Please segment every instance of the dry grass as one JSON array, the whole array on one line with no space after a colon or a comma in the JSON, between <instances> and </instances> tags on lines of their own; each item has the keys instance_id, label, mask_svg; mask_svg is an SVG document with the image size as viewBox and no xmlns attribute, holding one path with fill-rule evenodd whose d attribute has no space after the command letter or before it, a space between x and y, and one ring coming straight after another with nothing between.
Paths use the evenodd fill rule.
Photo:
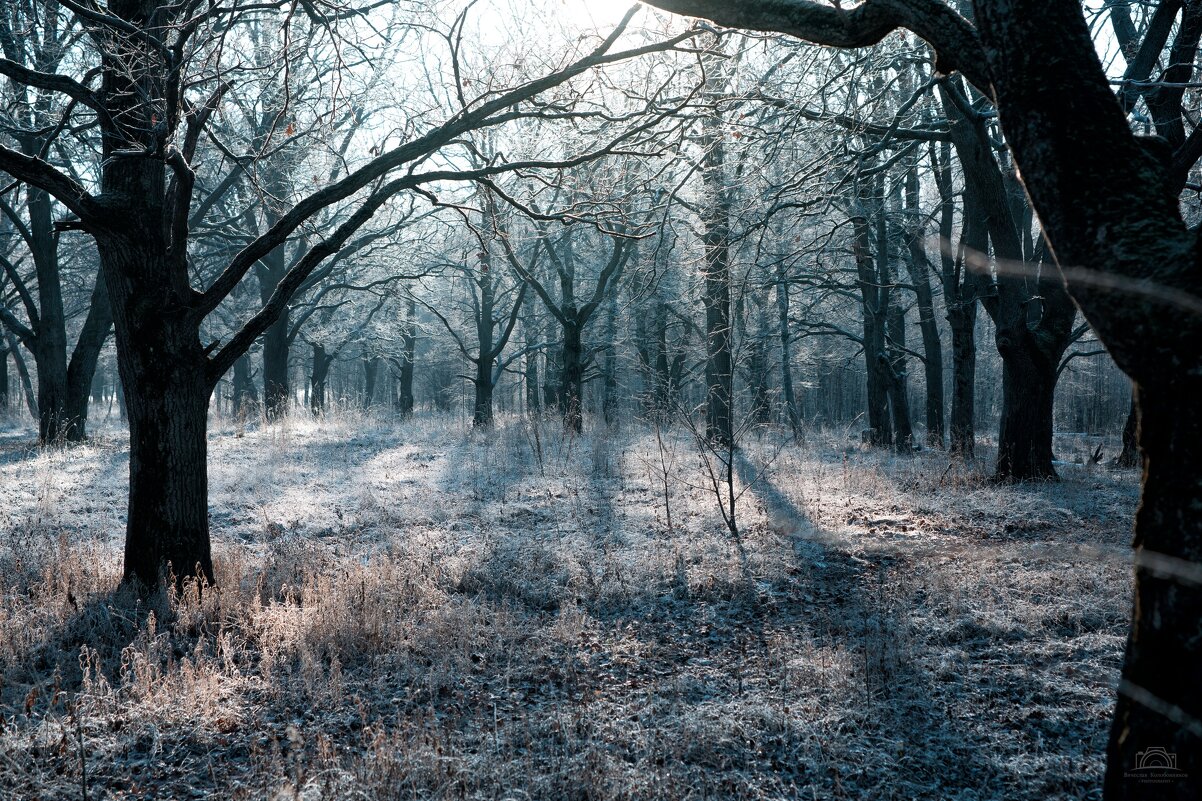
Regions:
<instances>
[{"instance_id":1,"label":"dry grass","mask_svg":"<svg viewBox=\"0 0 1202 801\"><path fill-rule=\"evenodd\" d=\"M1133 476L1069 467L1062 485L1003 487L932 452L905 461L818 438L801 449L753 442L739 465L744 480L764 473L743 498L739 541L726 534L711 496L696 487L700 458L685 437L670 431L662 449L643 428L565 441L554 424L507 419L493 436L465 433L445 418L394 426L358 417L316 423L298 419L253 431L218 430L211 442L212 507L219 588L141 603L112 591L118 574L124 454L116 435L74 451L36 453L7 440L0 457L0 798L119 798L673 798L1077 798L1099 796L1103 746L1127 619L1129 591L1124 545L1136 494Z\"/></svg>"}]
</instances>

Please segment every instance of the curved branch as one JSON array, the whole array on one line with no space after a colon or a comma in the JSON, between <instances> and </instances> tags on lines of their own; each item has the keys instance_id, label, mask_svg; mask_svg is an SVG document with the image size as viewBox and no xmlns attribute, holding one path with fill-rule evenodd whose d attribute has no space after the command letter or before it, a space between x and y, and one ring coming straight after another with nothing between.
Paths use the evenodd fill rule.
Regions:
<instances>
[{"instance_id":1,"label":"curved branch","mask_svg":"<svg viewBox=\"0 0 1202 801\"><path fill-rule=\"evenodd\" d=\"M731 2L727 0L643 0L650 5L675 13L707 19L724 26L787 34L816 44L840 48L860 48L874 45L899 28L910 30L929 44L937 53L937 70L945 74L958 70L983 93L990 94L990 82L976 31L968 21L939 0L864 0L858 5L845 9L808 0L760 0L756 2Z\"/></svg>"}]
</instances>

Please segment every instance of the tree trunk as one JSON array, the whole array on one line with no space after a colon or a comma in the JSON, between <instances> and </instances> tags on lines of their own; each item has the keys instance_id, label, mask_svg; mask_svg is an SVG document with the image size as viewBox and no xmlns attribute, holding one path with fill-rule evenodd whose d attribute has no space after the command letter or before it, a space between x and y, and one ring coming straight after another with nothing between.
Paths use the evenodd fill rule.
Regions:
<instances>
[{"instance_id":1,"label":"tree trunk","mask_svg":"<svg viewBox=\"0 0 1202 801\"><path fill-rule=\"evenodd\" d=\"M1057 360L1049 360L1034 347L1024 341L1022 334L1009 334L999 330L999 345L1003 366L1003 404L998 443L997 477L1004 480L1057 479L1057 474L1052 463L1053 410Z\"/></svg>"},{"instance_id":2,"label":"tree trunk","mask_svg":"<svg viewBox=\"0 0 1202 801\"><path fill-rule=\"evenodd\" d=\"M656 315L654 320L656 340L656 354L654 370L654 409L658 415L666 415L670 409L673 399L673 384L667 339L667 304L659 301L656 305Z\"/></svg>"},{"instance_id":3,"label":"tree trunk","mask_svg":"<svg viewBox=\"0 0 1202 801\"><path fill-rule=\"evenodd\" d=\"M155 215L148 211L131 219L145 222L97 234L96 240L112 306L119 367L130 425L130 471L124 573L124 580L146 589L158 586L161 574L169 566L179 582L192 576L214 581L209 537L207 495L207 416L209 399L219 375L209 375L209 363L199 336L199 318L192 313L193 290L188 284L184 254L168 255ZM152 160L123 159L106 174L106 186L134 197L162 197L162 174ZM179 309L176 314L157 313L162 309Z\"/></svg>"},{"instance_id":4,"label":"tree trunk","mask_svg":"<svg viewBox=\"0 0 1202 801\"><path fill-rule=\"evenodd\" d=\"M562 392L562 381L558 386L552 377L561 378L563 369L562 361L559 357L564 347L562 341L559 348L549 347L545 350L545 363L543 389L543 404L545 408L559 408ZM549 316L546 325L546 334L548 343L554 342L557 329L557 322Z\"/></svg>"},{"instance_id":5,"label":"tree trunk","mask_svg":"<svg viewBox=\"0 0 1202 801\"><path fill-rule=\"evenodd\" d=\"M869 429L867 436L869 445L886 448L892 444L893 434L889 414L888 381L884 367L887 363L885 356L885 314L874 260L871 253L871 239L869 221L862 212L852 221L855 233L854 247L862 305L862 347L865 361L867 416Z\"/></svg>"},{"instance_id":6,"label":"tree trunk","mask_svg":"<svg viewBox=\"0 0 1202 801\"><path fill-rule=\"evenodd\" d=\"M572 324L576 315L575 308L568 308L567 313L569 323L563 326L562 374L561 385L563 389L562 405L565 433L580 434L583 429L582 409L583 359L582 333L579 326Z\"/></svg>"},{"instance_id":7,"label":"tree trunk","mask_svg":"<svg viewBox=\"0 0 1202 801\"><path fill-rule=\"evenodd\" d=\"M407 322L403 337L403 348L398 391L398 411L402 417L408 417L412 415L415 403L413 388L414 368L416 345L416 302L411 298L408 303L407 314Z\"/></svg>"},{"instance_id":8,"label":"tree trunk","mask_svg":"<svg viewBox=\"0 0 1202 801\"><path fill-rule=\"evenodd\" d=\"M618 407L619 403L617 381L617 296L616 292L610 294L606 309L605 336L606 345L603 374L602 416L607 427L614 427L619 421Z\"/></svg>"},{"instance_id":9,"label":"tree trunk","mask_svg":"<svg viewBox=\"0 0 1202 801\"><path fill-rule=\"evenodd\" d=\"M207 412L209 393L202 365L145 352L127 355L126 361L136 363L125 370L143 371L138 380L126 379L126 398L130 422L130 489L125 554L124 579L136 580L145 587L157 586L161 571L169 566L177 578L200 576L213 583L214 578L209 541L207 495Z\"/></svg>"},{"instance_id":10,"label":"tree trunk","mask_svg":"<svg viewBox=\"0 0 1202 801\"><path fill-rule=\"evenodd\" d=\"M1197 799L1202 788L1202 627L1202 581L1198 580L1202 563L1202 516L1198 512L1198 500L1202 495L1202 419L1195 411L1202 385L1197 381L1169 383L1174 377L1164 376L1164 383L1136 388L1139 421L1138 439L1145 467L1141 500L1135 523L1135 614L1128 641L1108 751L1105 796L1109 799ZM1139 753L1155 747L1177 757L1175 777L1160 784L1150 784L1124 774L1140 767Z\"/></svg>"},{"instance_id":11,"label":"tree trunk","mask_svg":"<svg viewBox=\"0 0 1202 801\"><path fill-rule=\"evenodd\" d=\"M286 307L277 321L267 329L263 337L262 365L263 369L264 409L268 419L276 419L286 413L291 399L291 392L289 376L289 314Z\"/></svg>"},{"instance_id":12,"label":"tree trunk","mask_svg":"<svg viewBox=\"0 0 1202 801\"><path fill-rule=\"evenodd\" d=\"M733 361L732 298L730 267L730 241L731 187L727 175L724 122L715 101L728 91L729 77L721 59L712 54L706 57L705 97L715 102L714 110L703 118L701 139L702 155L702 179L705 193L701 210L704 253L704 287L703 302L705 314L706 352L706 437L715 446L734 447L733 396Z\"/></svg>"},{"instance_id":13,"label":"tree trunk","mask_svg":"<svg viewBox=\"0 0 1202 801\"><path fill-rule=\"evenodd\" d=\"M781 370L782 392L789 424L794 438L800 440L802 432L801 416L795 394L792 370L792 340L789 324L790 301L783 260L777 267L777 279L775 288L778 314L778 331L781 347Z\"/></svg>"},{"instance_id":14,"label":"tree trunk","mask_svg":"<svg viewBox=\"0 0 1202 801\"><path fill-rule=\"evenodd\" d=\"M232 389L232 400L234 416L243 421L255 415L258 404L257 393L251 375L251 365L250 356L247 352L241 356L235 362L233 370Z\"/></svg>"},{"instance_id":15,"label":"tree trunk","mask_svg":"<svg viewBox=\"0 0 1202 801\"><path fill-rule=\"evenodd\" d=\"M67 398L65 349L56 348L52 340L43 334L36 340L33 352L37 378L37 403L39 426L39 440L43 443L60 443L65 441L72 424L66 413Z\"/></svg>"},{"instance_id":16,"label":"tree trunk","mask_svg":"<svg viewBox=\"0 0 1202 801\"><path fill-rule=\"evenodd\" d=\"M372 409L374 404L379 374L379 365L380 361L379 357L366 357L362 359L364 371L364 390L362 407L366 410Z\"/></svg>"},{"instance_id":17,"label":"tree trunk","mask_svg":"<svg viewBox=\"0 0 1202 801\"><path fill-rule=\"evenodd\" d=\"M1122 450L1114 463L1116 467L1125 468L1134 468L1140 466L1140 458L1138 446L1138 409L1135 396L1133 391L1129 412L1122 433Z\"/></svg>"},{"instance_id":18,"label":"tree trunk","mask_svg":"<svg viewBox=\"0 0 1202 801\"><path fill-rule=\"evenodd\" d=\"M66 417L73 423L66 431L67 441L78 442L85 440L89 398L100 354L111 328L112 316L104 276L97 274L88 312L67 368L66 379Z\"/></svg>"},{"instance_id":19,"label":"tree trunk","mask_svg":"<svg viewBox=\"0 0 1202 801\"><path fill-rule=\"evenodd\" d=\"M925 235L919 203L919 182L916 162L906 176L906 212L910 227L906 234L908 257L907 263L917 299L918 323L923 342L925 397L926 443L928 447L942 448L944 443L944 400L942 344L935 316L934 303L930 280L931 269L927 257L924 241Z\"/></svg>"},{"instance_id":20,"label":"tree trunk","mask_svg":"<svg viewBox=\"0 0 1202 801\"><path fill-rule=\"evenodd\" d=\"M475 393L473 411L473 426L477 428L490 428L494 422L492 368L492 360L482 356L472 361L476 367L474 382Z\"/></svg>"},{"instance_id":21,"label":"tree trunk","mask_svg":"<svg viewBox=\"0 0 1202 801\"><path fill-rule=\"evenodd\" d=\"M315 415L322 415L326 410L327 383L330 367L334 359L321 344L313 343L310 379L310 410Z\"/></svg>"},{"instance_id":22,"label":"tree trunk","mask_svg":"<svg viewBox=\"0 0 1202 801\"><path fill-rule=\"evenodd\" d=\"M949 450L952 455L972 459L975 449L975 379L976 357L975 329L978 303L975 297L967 300L948 299L947 317L951 336L952 360L952 400L949 424L950 437Z\"/></svg>"},{"instance_id":23,"label":"tree trunk","mask_svg":"<svg viewBox=\"0 0 1202 801\"><path fill-rule=\"evenodd\" d=\"M912 453L914 444L908 382L908 371L905 353L901 348L905 346L905 327L904 310L894 304L889 311L888 327L890 332L890 345L886 350L883 368L888 376L887 388L893 419L893 426L895 433L894 445L898 453Z\"/></svg>"},{"instance_id":24,"label":"tree trunk","mask_svg":"<svg viewBox=\"0 0 1202 801\"><path fill-rule=\"evenodd\" d=\"M124 572L124 580L141 584L145 588L157 586L161 573L169 566L177 578L202 577L211 583L214 579L209 540L207 497L207 410L212 387L206 375L206 362L195 324L182 315L170 317L140 313L145 296L132 290L131 282L115 281L106 265L106 274L113 303L119 362L130 426L130 475ZM102 240L102 258L109 262L147 257L127 246L118 248ZM141 274L153 273L143 266Z\"/></svg>"},{"instance_id":25,"label":"tree trunk","mask_svg":"<svg viewBox=\"0 0 1202 801\"><path fill-rule=\"evenodd\" d=\"M6 416L9 409L10 401L10 388L8 367L9 353L7 345L5 345L0 348L0 416Z\"/></svg>"},{"instance_id":26,"label":"tree trunk","mask_svg":"<svg viewBox=\"0 0 1202 801\"><path fill-rule=\"evenodd\" d=\"M536 413L541 410L541 399L539 383L538 351L536 347L538 332L532 319L527 318L523 323L523 335L526 352L524 359L524 383L526 410L528 414Z\"/></svg>"}]
</instances>

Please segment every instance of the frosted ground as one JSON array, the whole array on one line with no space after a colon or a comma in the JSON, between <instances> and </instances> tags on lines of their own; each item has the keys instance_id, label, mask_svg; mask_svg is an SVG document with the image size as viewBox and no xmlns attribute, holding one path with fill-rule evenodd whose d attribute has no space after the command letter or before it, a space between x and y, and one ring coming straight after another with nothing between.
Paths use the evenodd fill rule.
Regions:
<instances>
[{"instance_id":1,"label":"frosted ground","mask_svg":"<svg viewBox=\"0 0 1202 801\"><path fill-rule=\"evenodd\" d=\"M996 486L987 480L987 462L964 468L931 451L908 460L864 451L843 432L815 434L801 448L767 435L748 444L740 461L739 537L725 530L696 448L683 432L634 427L565 441L555 423L507 418L493 435L470 434L456 418L426 418L400 425L349 414L319 422L297 419L246 430L216 420L210 444L211 509L219 589L141 604L112 590L119 576L127 454L120 429L102 427L91 444L68 451L35 451L26 428L0 430L0 798L471 798L488 799L753 798L1099 798L1104 746L1129 606L1128 533L1138 491L1134 473L1063 464L1061 485ZM1093 444L1060 440L1057 453L1070 462Z\"/></svg>"}]
</instances>

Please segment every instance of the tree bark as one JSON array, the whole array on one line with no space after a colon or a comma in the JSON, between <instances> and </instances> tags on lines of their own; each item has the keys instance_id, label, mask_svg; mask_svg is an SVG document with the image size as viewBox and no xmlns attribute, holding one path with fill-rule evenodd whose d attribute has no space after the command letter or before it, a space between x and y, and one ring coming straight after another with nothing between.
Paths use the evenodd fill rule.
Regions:
<instances>
[{"instance_id":1,"label":"tree bark","mask_svg":"<svg viewBox=\"0 0 1202 801\"><path fill-rule=\"evenodd\" d=\"M794 388L792 368L792 338L789 323L790 303L788 283L783 260L777 267L775 291L776 295L778 319L778 333L781 351L781 376L782 392L787 417L794 439L800 441L802 434L801 416Z\"/></svg>"},{"instance_id":2,"label":"tree bark","mask_svg":"<svg viewBox=\"0 0 1202 801\"><path fill-rule=\"evenodd\" d=\"M538 413L542 407L542 397L540 393L539 378L539 352L537 346L538 331L535 322L530 318L526 318L523 322L523 338L526 351L524 358L524 384L526 412L532 414Z\"/></svg>"},{"instance_id":3,"label":"tree bark","mask_svg":"<svg viewBox=\"0 0 1202 801\"><path fill-rule=\"evenodd\" d=\"M258 403L257 393L251 375L251 363L249 353L243 355L234 363L232 383L232 394L233 414L240 420L245 420L256 414Z\"/></svg>"},{"instance_id":4,"label":"tree bark","mask_svg":"<svg viewBox=\"0 0 1202 801\"><path fill-rule=\"evenodd\" d=\"M716 121L707 121L705 168L704 174L708 196L706 203L703 237L705 251L704 302L706 333L706 436L710 442L723 447L732 446L734 439L733 406L733 352L732 306L729 258L729 209L725 179L723 134Z\"/></svg>"},{"instance_id":5,"label":"tree bark","mask_svg":"<svg viewBox=\"0 0 1202 801\"><path fill-rule=\"evenodd\" d=\"M275 323L267 329L263 337L262 359L264 400L264 411L269 419L276 419L286 413L291 399L291 391L289 371L289 312L285 309Z\"/></svg>"},{"instance_id":6,"label":"tree bark","mask_svg":"<svg viewBox=\"0 0 1202 801\"><path fill-rule=\"evenodd\" d=\"M156 254L154 233L134 227L125 235L113 231L97 239L113 309L119 364L130 428L130 475L125 552L124 579L145 589L158 586L162 573L169 568L179 582L191 576L214 582L209 536L207 497L207 415L209 399L216 377L210 378L195 318L186 313L167 315L152 313L152 309L189 307L182 288L161 280L164 270ZM134 180L154 179L139 171L128 177Z\"/></svg>"},{"instance_id":7,"label":"tree bark","mask_svg":"<svg viewBox=\"0 0 1202 801\"><path fill-rule=\"evenodd\" d=\"M109 335L112 324L112 315L105 282L102 275L97 273L90 306L67 368L66 379L66 417L73 423L66 432L67 441L78 442L86 438L89 395L92 388L100 353Z\"/></svg>"},{"instance_id":8,"label":"tree bark","mask_svg":"<svg viewBox=\"0 0 1202 801\"><path fill-rule=\"evenodd\" d=\"M1115 460L1115 466L1122 468L1134 468L1140 466L1140 457L1138 445L1138 409L1133 391L1129 412L1122 431L1122 449L1120 454Z\"/></svg>"},{"instance_id":9,"label":"tree bark","mask_svg":"<svg viewBox=\"0 0 1202 801\"><path fill-rule=\"evenodd\" d=\"M1202 494L1202 418L1196 414L1196 400L1202 386L1195 377L1190 383L1174 382L1166 376L1166 382L1140 384L1136 392L1140 418L1139 435L1145 469L1141 499L1135 522L1135 613L1128 640L1108 752L1105 794L1108 799L1197 799L1202 788L1202 647L1202 518L1196 508ZM1179 774L1174 780L1153 786L1124 775L1139 766L1139 753L1155 746L1176 755Z\"/></svg>"},{"instance_id":10,"label":"tree bark","mask_svg":"<svg viewBox=\"0 0 1202 801\"><path fill-rule=\"evenodd\" d=\"M999 350L1002 354L1003 374L1003 407L999 432L999 447L996 471L998 477L1005 480L1048 479L1054 480L1058 477L1053 464L1053 410L1057 362L1049 362L1032 346L1002 344L1004 334L999 331Z\"/></svg>"},{"instance_id":11,"label":"tree bark","mask_svg":"<svg viewBox=\"0 0 1202 801\"><path fill-rule=\"evenodd\" d=\"M614 427L619 421L619 403L617 377L617 293L611 293L606 307L605 330L605 339L606 345L603 372L603 381L602 416L607 427Z\"/></svg>"},{"instance_id":12,"label":"tree bark","mask_svg":"<svg viewBox=\"0 0 1202 801\"><path fill-rule=\"evenodd\" d=\"M905 318L904 311L897 303L891 303L888 313L889 344L884 355L885 363L883 367L888 379L887 388L892 415L895 435L894 446L898 453L913 453L914 443L911 410L909 399L908 372L907 361L905 357Z\"/></svg>"},{"instance_id":13,"label":"tree bark","mask_svg":"<svg viewBox=\"0 0 1202 801\"><path fill-rule=\"evenodd\" d=\"M407 318L402 341L402 359L400 370L398 393L398 412L403 417L408 417L412 415L414 408L414 400L413 383L417 333L416 328L416 302L410 297L407 306Z\"/></svg>"},{"instance_id":14,"label":"tree bark","mask_svg":"<svg viewBox=\"0 0 1202 801\"><path fill-rule=\"evenodd\" d=\"M334 359L321 344L313 343L311 347L312 351L310 381L310 411L316 416L323 415L327 408L327 384L330 367Z\"/></svg>"},{"instance_id":15,"label":"tree bark","mask_svg":"<svg viewBox=\"0 0 1202 801\"><path fill-rule=\"evenodd\" d=\"M886 315L882 288L879 284L876 261L872 253L871 229L866 206L875 202L874 195L861 192L858 198L860 206L852 221L854 234L853 247L862 305L862 348L865 362L868 432L867 436L868 444L877 447L889 447L894 440L889 406L887 364L885 353Z\"/></svg>"},{"instance_id":16,"label":"tree bark","mask_svg":"<svg viewBox=\"0 0 1202 801\"><path fill-rule=\"evenodd\" d=\"M9 350L6 344L0 346L0 415L6 416L8 412L10 404L10 387L8 366L9 356Z\"/></svg>"},{"instance_id":17,"label":"tree bark","mask_svg":"<svg viewBox=\"0 0 1202 801\"><path fill-rule=\"evenodd\" d=\"M931 268L926 254L925 235L919 203L919 183L917 163L913 163L906 177L906 215L909 227L905 234L908 256L907 263L917 299L918 323L923 343L925 396L926 446L940 449L944 446L945 424L944 415L945 411L942 344L935 315L933 295L930 282Z\"/></svg>"},{"instance_id":18,"label":"tree bark","mask_svg":"<svg viewBox=\"0 0 1202 801\"><path fill-rule=\"evenodd\" d=\"M561 409L562 383L561 379L563 370L561 355L565 344L561 341L559 347L547 347L544 353L545 364L543 388L543 404L546 409ZM546 324L546 338L548 343L555 342L557 330L561 328L553 318L548 317ZM556 380L551 380L554 375Z\"/></svg>"},{"instance_id":19,"label":"tree bark","mask_svg":"<svg viewBox=\"0 0 1202 801\"><path fill-rule=\"evenodd\" d=\"M562 370L561 386L563 390L561 407L564 418L565 432L576 434L583 432L582 398L584 362L583 355L582 332L576 322L577 310L572 306L564 311L568 322L563 327L563 345L561 359Z\"/></svg>"},{"instance_id":20,"label":"tree bark","mask_svg":"<svg viewBox=\"0 0 1202 801\"><path fill-rule=\"evenodd\" d=\"M953 455L971 459L975 452L975 393L976 351L975 332L978 302L975 297L948 299L947 315L951 339L952 365L952 399L949 423L949 451Z\"/></svg>"},{"instance_id":21,"label":"tree bark","mask_svg":"<svg viewBox=\"0 0 1202 801\"><path fill-rule=\"evenodd\" d=\"M379 370L380 358L375 356L362 358L362 362L364 370L364 387L362 408L366 410L372 409L374 405L379 374Z\"/></svg>"}]
</instances>

